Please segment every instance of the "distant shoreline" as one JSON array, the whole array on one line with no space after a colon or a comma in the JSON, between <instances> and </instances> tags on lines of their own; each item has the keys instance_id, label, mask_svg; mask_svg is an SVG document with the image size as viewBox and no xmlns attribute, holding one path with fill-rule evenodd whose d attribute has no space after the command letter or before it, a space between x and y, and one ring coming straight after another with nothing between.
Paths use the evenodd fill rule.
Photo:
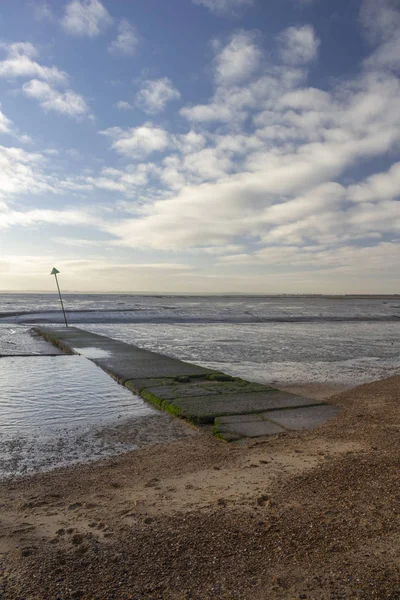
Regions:
<instances>
[{"instance_id":1,"label":"distant shoreline","mask_svg":"<svg viewBox=\"0 0 400 600\"><path fill-rule=\"evenodd\" d=\"M360 294L355 294L351 293L345 294L332 294L312 293L308 294L290 293L278 293L274 294L234 292L228 293L214 293L176 292L167 292L157 291L153 292L139 291L133 291L129 292L125 291L92 291L88 292L84 291L74 291L64 290L62 295L84 295L88 296L111 295L131 296L172 297L188 297L237 298L243 297L260 298L305 298L340 299L395 299L400 298L400 294L370 294L366 293ZM24 291L16 290L2 290L0 295L15 295L36 294L53 296L57 296L56 292L52 291L28 290Z\"/></svg>"}]
</instances>

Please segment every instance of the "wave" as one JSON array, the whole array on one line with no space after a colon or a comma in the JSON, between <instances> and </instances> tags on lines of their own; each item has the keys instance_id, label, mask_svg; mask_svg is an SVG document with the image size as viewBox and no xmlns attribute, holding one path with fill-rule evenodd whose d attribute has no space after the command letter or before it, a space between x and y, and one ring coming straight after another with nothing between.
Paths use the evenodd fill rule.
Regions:
<instances>
[{"instance_id":1,"label":"wave","mask_svg":"<svg viewBox=\"0 0 400 600\"><path fill-rule=\"evenodd\" d=\"M341 322L345 323L370 322L400 322L400 315L308 315L260 316L248 314L239 314L221 315L217 314L199 315L164 315L148 314L148 310L143 311L139 309L108 309L103 311L98 309L74 310L67 311L67 317L70 324L78 325L85 323L142 323L157 324L224 323L252 324L263 323L320 323ZM7 323L33 324L38 323L63 323L63 315L58 311L14 312L0 312L0 322Z\"/></svg>"}]
</instances>

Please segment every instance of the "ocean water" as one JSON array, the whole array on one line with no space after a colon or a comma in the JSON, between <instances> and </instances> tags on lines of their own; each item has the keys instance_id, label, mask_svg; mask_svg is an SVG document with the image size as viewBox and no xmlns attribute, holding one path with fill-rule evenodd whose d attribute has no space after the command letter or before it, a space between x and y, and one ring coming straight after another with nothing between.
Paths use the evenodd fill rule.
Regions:
<instances>
[{"instance_id":1,"label":"ocean water","mask_svg":"<svg viewBox=\"0 0 400 600\"><path fill-rule=\"evenodd\" d=\"M69 324L148 349L248 379L281 387L293 387L313 384L319 386L352 386L400 373L400 297L232 297L144 296L121 294L71 294L64 297ZM64 322L57 296L42 294L2 294L0 298L0 476L17 474L69 464L131 449L141 444L132 442L145 427L151 429L150 442L156 442L161 428L150 424L162 417L116 383L84 357L59 356L59 351L30 333L32 324ZM134 433L126 434L124 444L111 430L134 421ZM173 430L164 442L184 435L183 431ZM54 370L58 386L49 386L47 382ZM99 384L87 389L94 376ZM105 438L101 433L106 425L108 433Z\"/></svg>"},{"instance_id":2,"label":"ocean water","mask_svg":"<svg viewBox=\"0 0 400 600\"><path fill-rule=\"evenodd\" d=\"M122 294L71 294L64 297L69 323L126 342L206 366L223 370L231 374L281 386L312 383L321 384L355 385L400 372L400 296L372 297L271 296L150 296ZM36 323L63 323L63 318L56 294L2 294L0 298L0 354L16 353L33 342L25 335L30 325Z\"/></svg>"}]
</instances>

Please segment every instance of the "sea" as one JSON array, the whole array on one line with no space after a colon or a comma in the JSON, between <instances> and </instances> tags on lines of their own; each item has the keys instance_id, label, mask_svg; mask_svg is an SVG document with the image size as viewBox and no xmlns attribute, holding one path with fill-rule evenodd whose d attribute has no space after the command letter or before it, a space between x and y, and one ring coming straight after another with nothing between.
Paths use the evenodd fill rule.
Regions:
<instances>
[{"instance_id":1,"label":"sea","mask_svg":"<svg viewBox=\"0 0 400 600\"><path fill-rule=\"evenodd\" d=\"M110 294L63 294L68 324L131 344L247 379L284 388L300 389L323 388L340 390L400 373L400 296L256 296L234 295L217 296ZM3 293L0 297L0 476L14 476L100 458L136 448L142 444L158 442L160 427L154 425L161 417L158 413L114 381L84 357L64 356L29 332L34 324L63 324L64 318L57 294ZM163 441L177 439L187 434L175 424ZM128 424L132 425L130 436L125 428L123 437L114 433ZM145 428L151 433L142 436Z\"/></svg>"}]
</instances>

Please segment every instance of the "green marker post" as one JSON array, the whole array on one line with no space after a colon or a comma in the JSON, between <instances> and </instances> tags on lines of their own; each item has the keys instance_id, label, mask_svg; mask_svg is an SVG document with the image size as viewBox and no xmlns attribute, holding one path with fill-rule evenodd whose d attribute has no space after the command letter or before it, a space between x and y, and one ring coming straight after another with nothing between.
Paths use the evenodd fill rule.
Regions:
<instances>
[{"instance_id":1,"label":"green marker post","mask_svg":"<svg viewBox=\"0 0 400 600\"><path fill-rule=\"evenodd\" d=\"M57 276L58 272L59 273L61 272L56 269L57 268L53 268L50 274L55 276L58 292L61 304L65 322L66 327L68 327L68 325L65 311L62 298L58 281Z\"/></svg>"}]
</instances>

